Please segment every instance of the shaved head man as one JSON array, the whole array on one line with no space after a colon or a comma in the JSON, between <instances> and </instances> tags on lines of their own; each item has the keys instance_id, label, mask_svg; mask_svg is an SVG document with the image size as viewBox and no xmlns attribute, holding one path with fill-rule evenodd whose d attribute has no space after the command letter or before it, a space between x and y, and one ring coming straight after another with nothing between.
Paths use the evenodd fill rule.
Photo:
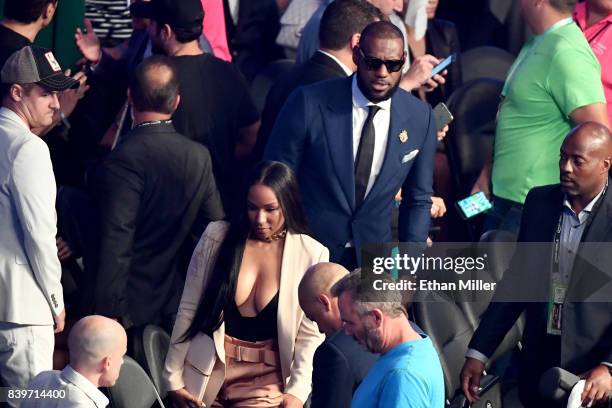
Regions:
<instances>
[{"instance_id":1,"label":"shaved head man","mask_svg":"<svg viewBox=\"0 0 612 408\"><path fill-rule=\"evenodd\" d=\"M338 281L350 272L342 266L334 263L319 263L309 268L302 279L299 286L299 302L307 317L318 325L320 332L328 336L333 334L342 328L337 298L333 297L330 291L332 286Z\"/></svg>"},{"instance_id":2,"label":"shaved head man","mask_svg":"<svg viewBox=\"0 0 612 408\"><path fill-rule=\"evenodd\" d=\"M612 137L607 127L595 122L587 122L576 127L567 135L560 149L560 175L561 189L565 193L575 212L579 213L598 193L602 191L607 182L612 156Z\"/></svg>"},{"instance_id":3,"label":"shaved head man","mask_svg":"<svg viewBox=\"0 0 612 408\"><path fill-rule=\"evenodd\" d=\"M607 283L596 284L597 290L593 292L592 283L608 272L612 257L609 245L612 240L612 230L608 227L612 222L612 197L609 187L609 172L612 161L612 135L605 125L590 121L578 125L567 134L560 148L559 163L560 183L531 189L527 196L523 213L518 241L530 243L552 242L550 251L529 252L530 256L516 253L515 258L525 258L525 262L512 262L506 276L517 276L523 271L529 271L516 281L518 285L532 286L540 284L554 289L554 295L546 301L520 303L516 302L492 302L485 313L469 345L461 375L463 391L471 402L479 399L480 379L486 364L506 332L513 326L519 315L525 314L523 346L519 363L519 396L525 408L551 406L547 396L541 395L538 387L542 374L552 367L559 367L583 378L586 383L581 397L583 406L605 401L612 392L612 346L608 343L602 347L601 339L609 337L609 329L612 325L612 285L608 276Z\"/></svg>"},{"instance_id":4,"label":"shaved head man","mask_svg":"<svg viewBox=\"0 0 612 408\"><path fill-rule=\"evenodd\" d=\"M302 278L299 287L299 302L306 316L317 323L320 331L326 335L326 339L315 352L313 364L313 384L311 406L319 408L349 408L353 393L379 356L368 351L342 330L342 324L338 304L338 298L331 295L331 288L339 281L348 276L349 271L342 266L334 263L319 263L310 267Z\"/></svg>"},{"instance_id":5,"label":"shaved head man","mask_svg":"<svg viewBox=\"0 0 612 408\"><path fill-rule=\"evenodd\" d=\"M89 316L80 320L73 328L69 336L68 342L70 354L70 365L95 385L107 387L113 386L119 375L119 371L123 361L123 356L127 350L127 338L126 333L122 326L114 320L100 316Z\"/></svg>"},{"instance_id":6,"label":"shaved head man","mask_svg":"<svg viewBox=\"0 0 612 408\"><path fill-rule=\"evenodd\" d=\"M42 372L33 379L27 388L32 389L65 391L65 398L55 400L51 406L59 408L76 406L96 408L107 407L109 400L96 388L113 386L118 379L124 356L127 350L127 335L122 326L114 320L101 316L96 315L86 317L78 321L70 332L68 342L70 353L70 363L61 371L50 371ZM23 402L20 407L27 408L49 407L49 400L30 399Z\"/></svg>"}]
</instances>

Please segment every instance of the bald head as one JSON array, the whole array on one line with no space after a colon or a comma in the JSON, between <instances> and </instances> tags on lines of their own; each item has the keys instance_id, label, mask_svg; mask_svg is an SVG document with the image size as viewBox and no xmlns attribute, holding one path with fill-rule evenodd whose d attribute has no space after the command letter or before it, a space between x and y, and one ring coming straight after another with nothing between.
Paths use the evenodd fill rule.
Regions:
<instances>
[{"instance_id":1,"label":"bald head","mask_svg":"<svg viewBox=\"0 0 612 408\"><path fill-rule=\"evenodd\" d=\"M612 155L612 135L606 126L596 122L585 122L575 127L566 137L564 144L574 142L579 144L589 151L601 157L608 157Z\"/></svg>"},{"instance_id":2,"label":"bald head","mask_svg":"<svg viewBox=\"0 0 612 408\"><path fill-rule=\"evenodd\" d=\"M341 321L338 306L337 299L330 294L331 288L334 284L348 274L348 270L340 265L333 263L319 263L310 267L306 272L300 283L298 291L300 305L307 317L316 323L320 332L324 333L329 336L341 329Z\"/></svg>"},{"instance_id":3,"label":"bald head","mask_svg":"<svg viewBox=\"0 0 612 408\"><path fill-rule=\"evenodd\" d=\"M377 39L400 40L402 43L402 50L404 46L404 38L402 32L393 24L387 21L378 21L369 24L362 32L360 42L362 46L366 46L371 41Z\"/></svg>"},{"instance_id":4,"label":"bald head","mask_svg":"<svg viewBox=\"0 0 612 408\"><path fill-rule=\"evenodd\" d=\"M342 266L334 263L324 262L311 266L306 272L299 285L299 297L300 303L313 302L321 293L331 297L330 291L332 286L350 272Z\"/></svg>"},{"instance_id":5,"label":"bald head","mask_svg":"<svg viewBox=\"0 0 612 408\"><path fill-rule=\"evenodd\" d=\"M70 362L71 366L80 368L87 371L94 371L98 369L104 359L110 356L122 356L125 354L127 345L127 336L123 327L117 322L111 319L101 316L94 315L86 317L78 321L72 329L69 336L68 342L70 354Z\"/></svg>"},{"instance_id":6,"label":"bald head","mask_svg":"<svg viewBox=\"0 0 612 408\"><path fill-rule=\"evenodd\" d=\"M130 85L130 94L135 111L142 112L151 112L167 114L172 114L178 105L179 85L176 67L172 60L165 56L155 55L143 61L136 69Z\"/></svg>"},{"instance_id":7,"label":"bald head","mask_svg":"<svg viewBox=\"0 0 612 408\"><path fill-rule=\"evenodd\" d=\"M573 129L566 137L561 147L559 166L561 186L565 194L572 200L577 201L578 206L574 210L580 209L600 192L606 184L612 160L612 135L606 126L593 122L586 122Z\"/></svg>"}]
</instances>

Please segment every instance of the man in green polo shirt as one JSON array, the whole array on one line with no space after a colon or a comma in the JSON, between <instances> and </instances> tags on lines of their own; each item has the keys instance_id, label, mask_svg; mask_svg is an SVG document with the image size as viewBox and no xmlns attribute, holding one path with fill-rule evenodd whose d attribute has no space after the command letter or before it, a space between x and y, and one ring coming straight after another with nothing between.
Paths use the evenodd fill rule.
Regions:
<instances>
[{"instance_id":1,"label":"man in green polo shirt","mask_svg":"<svg viewBox=\"0 0 612 408\"><path fill-rule=\"evenodd\" d=\"M599 122L609 127L599 64L580 29L572 20L572 12L577 0L521 0L522 10L527 22L536 34L524 46L510 70L503 89L497 124L493 160L485 165L472 191L482 191L490 195L492 185L494 209L488 214L484 230L503 229L516 233L519 229L523 203L528 192L533 187L557 183L559 179L559 149L564 137L575 125L588 121Z\"/></svg>"}]
</instances>

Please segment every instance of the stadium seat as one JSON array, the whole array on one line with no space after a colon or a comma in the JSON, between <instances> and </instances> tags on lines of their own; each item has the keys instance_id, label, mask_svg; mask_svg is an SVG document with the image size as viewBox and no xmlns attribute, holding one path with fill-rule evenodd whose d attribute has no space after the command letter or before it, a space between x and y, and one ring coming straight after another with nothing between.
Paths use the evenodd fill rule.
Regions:
<instances>
[{"instance_id":1,"label":"stadium seat","mask_svg":"<svg viewBox=\"0 0 612 408\"><path fill-rule=\"evenodd\" d=\"M452 93L447 105L455 118L448 135L445 139L451 172L454 178L455 190L460 197L464 197L469 193L485 162L492 154L496 117L503 82L494 79L482 78L464 84Z\"/></svg>"},{"instance_id":2,"label":"stadium seat","mask_svg":"<svg viewBox=\"0 0 612 408\"><path fill-rule=\"evenodd\" d=\"M109 399L111 403L111 407L120 408L149 408L157 402L158 406L165 408L157 391L153 383L145 371L136 361L125 355L118 380L113 387L108 388Z\"/></svg>"},{"instance_id":3,"label":"stadium seat","mask_svg":"<svg viewBox=\"0 0 612 408\"><path fill-rule=\"evenodd\" d=\"M282 75L291 69L294 65L295 61L287 59L281 59L283 60L278 60L271 63L260 71L253 80L250 87L251 94L255 104L259 112L263 110L268 93L276 80Z\"/></svg>"},{"instance_id":4,"label":"stadium seat","mask_svg":"<svg viewBox=\"0 0 612 408\"><path fill-rule=\"evenodd\" d=\"M438 292L418 292L412 310L416 322L431 338L440 358L444 374L447 407L451 408L468 407L468 403L461 389L460 372L463 365L468 344L473 334L474 330L461 309L447 294ZM481 386L486 388L491 385L488 391L484 393L481 401L471 406L475 408L496 408L501 407L501 389L498 383L499 377L487 375L481 381Z\"/></svg>"},{"instance_id":5,"label":"stadium seat","mask_svg":"<svg viewBox=\"0 0 612 408\"><path fill-rule=\"evenodd\" d=\"M515 59L514 55L503 49L489 46L480 46L468 50L462 53L461 62L463 81L465 83L475 79L484 78L490 78L505 81L509 70Z\"/></svg>"},{"instance_id":6,"label":"stadium seat","mask_svg":"<svg viewBox=\"0 0 612 408\"><path fill-rule=\"evenodd\" d=\"M162 328L152 325L147 325L144 330L143 335L143 349L147 366L147 370L161 397L165 399L166 393L164 387L162 387L162 375L165 359L170 343L170 337Z\"/></svg>"}]
</instances>

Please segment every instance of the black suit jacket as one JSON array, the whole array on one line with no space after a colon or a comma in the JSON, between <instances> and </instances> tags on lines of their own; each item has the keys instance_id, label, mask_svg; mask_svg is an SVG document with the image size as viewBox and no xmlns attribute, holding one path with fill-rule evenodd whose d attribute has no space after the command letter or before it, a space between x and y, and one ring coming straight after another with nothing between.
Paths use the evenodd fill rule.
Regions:
<instances>
[{"instance_id":1,"label":"black suit jacket","mask_svg":"<svg viewBox=\"0 0 612 408\"><path fill-rule=\"evenodd\" d=\"M126 136L92 176L90 187L99 209L99 239L95 296L95 312L112 317L127 317L135 324L159 323L159 318L176 313L184 282L185 270L193 245L192 235L199 238L206 223L223 218L224 213L213 175L210 154L205 147L178 134L170 123L137 127Z\"/></svg>"},{"instance_id":2,"label":"black suit jacket","mask_svg":"<svg viewBox=\"0 0 612 408\"><path fill-rule=\"evenodd\" d=\"M448 21L439 19L433 19L428 22L428 26L426 34L426 53L430 54L440 59L444 59L453 53L457 54L457 60L448 68L448 72L445 84L426 94L427 100L434 108L440 102L446 102L454 90L461 86L462 82L462 76L460 60L461 49L458 34L454 24Z\"/></svg>"},{"instance_id":3,"label":"black suit jacket","mask_svg":"<svg viewBox=\"0 0 612 408\"><path fill-rule=\"evenodd\" d=\"M535 393L534 389L539 383L539 378L544 370L553 366L559 366L578 375L605 361L612 362L612 303L604 300L612 298L612 285L610 277L610 266L612 262L612 252L603 244L612 241L612 192L608 189L599 207L590 215L574 265L562 318L562 333L561 337L546 335L547 304L543 302L492 302L483 317L478 329L471 340L469 347L479 351L487 356L491 356L507 332L514 324L521 313L525 311L526 319L521 356L522 371L520 377L521 398L529 400ZM559 185L534 188L530 191L525 202L519 236L519 243L551 242L562 210L563 196ZM509 287L523 291L537 286L545 289L540 293L548 293L550 281L551 250L542 251L540 246L531 250L524 249L517 252L496 293L504 288L503 284L510 282Z\"/></svg>"},{"instance_id":4,"label":"black suit jacket","mask_svg":"<svg viewBox=\"0 0 612 408\"><path fill-rule=\"evenodd\" d=\"M330 79L346 77L347 75L337 62L328 56L320 52L316 52L307 63L296 66L279 78L272 87L267 96L257 140L256 158L260 159L278 115L289 96L295 89L321 81Z\"/></svg>"},{"instance_id":5,"label":"black suit jacket","mask_svg":"<svg viewBox=\"0 0 612 408\"><path fill-rule=\"evenodd\" d=\"M351 406L352 395L377 359L378 355L369 352L351 337L345 334L343 329L331 336L317 348L314 356L313 371L313 385L311 403L311 408L347 408Z\"/></svg>"}]
</instances>

